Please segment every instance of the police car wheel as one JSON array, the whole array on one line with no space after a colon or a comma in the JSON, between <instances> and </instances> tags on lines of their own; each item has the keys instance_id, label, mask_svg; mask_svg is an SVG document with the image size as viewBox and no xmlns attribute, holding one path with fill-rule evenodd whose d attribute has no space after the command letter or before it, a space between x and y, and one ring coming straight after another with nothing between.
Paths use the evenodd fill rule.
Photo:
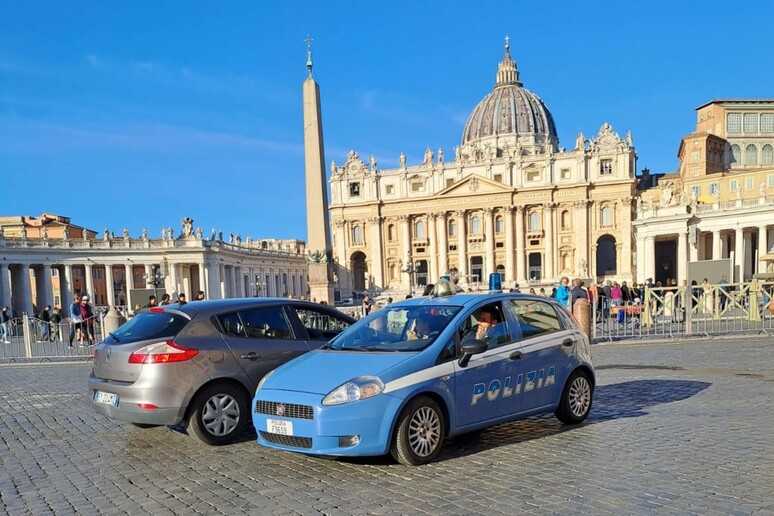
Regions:
<instances>
[{"instance_id":1,"label":"police car wheel","mask_svg":"<svg viewBox=\"0 0 774 516\"><path fill-rule=\"evenodd\" d=\"M591 408L593 397L593 389L591 380L588 374L582 370L578 370L573 373L568 380L565 386L559 406L555 414L560 421L567 424L577 424L586 419Z\"/></svg>"},{"instance_id":2,"label":"police car wheel","mask_svg":"<svg viewBox=\"0 0 774 516\"><path fill-rule=\"evenodd\" d=\"M414 466L431 462L440 452L444 442L446 433L444 413L436 401L429 397L421 396L411 401L401 413L391 447L391 455L401 464Z\"/></svg>"}]
</instances>

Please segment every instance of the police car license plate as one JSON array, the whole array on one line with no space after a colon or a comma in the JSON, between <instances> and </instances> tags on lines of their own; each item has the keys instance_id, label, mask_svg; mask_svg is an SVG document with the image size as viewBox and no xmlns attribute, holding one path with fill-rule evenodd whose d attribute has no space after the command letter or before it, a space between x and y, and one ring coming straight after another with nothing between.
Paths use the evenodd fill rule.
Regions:
<instances>
[{"instance_id":1,"label":"police car license plate","mask_svg":"<svg viewBox=\"0 0 774 516\"><path fill-rule=\"evenodd\" d=\"M267 431L270 433L289 436L293 436L293 424L291 421L281 420L267 419Z\"/></svg>"},{"instance_id":2,"label":"police car license plate","mask_svg":"<svg viewBox=\"0 0 774 516\"><path fill-rule=\"evenodd\" d=\"M110 405L117 407L119 398L117 394L104 392L100 391L95 391L94 398L95 402L98 403Z\"/></svg>"}]
</instances>

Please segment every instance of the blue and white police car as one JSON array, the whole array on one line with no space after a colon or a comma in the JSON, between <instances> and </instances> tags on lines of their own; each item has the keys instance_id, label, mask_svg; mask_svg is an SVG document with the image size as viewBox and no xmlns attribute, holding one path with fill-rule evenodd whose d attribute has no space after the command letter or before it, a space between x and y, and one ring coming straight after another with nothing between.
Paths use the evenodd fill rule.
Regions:
<instances>
[{"instance_id":1,"label":"blue and white police car","mask_svg":"<svg viewBox=\"0 0 774 516\"><path fill-rule=\"evenodd\" d=\"M517 294L496 293L492 294L459 294L411 299L388 306L357 322L319 350L309 352L268 373L258 385L254 400L253 420L260 445L310 454L348 456L392 454L397 461L413 466L434 460L448 437L511 420L552 411L563 423L576 424L584 420L590 411L595 380L588 340L565 309L548 298Z\"/></svg>"}]
</instances>

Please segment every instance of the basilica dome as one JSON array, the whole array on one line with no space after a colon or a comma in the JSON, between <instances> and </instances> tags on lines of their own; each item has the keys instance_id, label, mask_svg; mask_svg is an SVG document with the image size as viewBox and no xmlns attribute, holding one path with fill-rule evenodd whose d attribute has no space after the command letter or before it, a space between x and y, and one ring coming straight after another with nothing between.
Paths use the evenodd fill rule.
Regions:
<instances>
[{"instance_id":1,"label":"basilica dome","mask_svg":"<svg viewBox=\"0 0 774 516\"><path fill-rule=\"evenodd\" d=\"M468 118L463 131L462 144L468 144L491 137L504 136L520 137L525 136L534 137L534 141L546 142L555 145L558 140L552 116L543 101L535 94L523 87L516 65L510 55L509 42L506 37L505 54L498 67L496 84L493 90L480 101Z\"/></svg>"}]
</instances>

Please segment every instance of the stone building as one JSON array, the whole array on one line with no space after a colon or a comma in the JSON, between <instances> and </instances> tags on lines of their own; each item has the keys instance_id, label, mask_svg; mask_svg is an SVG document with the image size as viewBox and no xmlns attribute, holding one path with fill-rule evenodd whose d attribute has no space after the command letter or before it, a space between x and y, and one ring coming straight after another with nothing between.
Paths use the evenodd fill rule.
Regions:
<instances>
[{"instance_id":1,"label":"stone building","mask_svg":"<svg viewBox=\"0 0 774 516\"><path fill-rule=\"evenodd\" d=\"M498 67L494 87L475 107L466 121L459 145L450 153L426 149L422 163L409 164L402 153L397 169L380 169L372 157L365 163L355 151L349 152L343 165L332 164L330 177L333 253L337 266L337 288L345 298L353 291L393 289L404 290L434 282L449 271L466 287L486 283L490 272L500 272L506 285L549 284L564 275L632 280L632 199L636 192L636 153L630 133L621 138L608 123L602 124L597 134L588 139L579 133L571 149L560 147L552 114L543 100L524 86L506 40L504 55Z\"/></svg>"},{"instance_id":2,"label":"stone building","mask_svg":"<svg viewBox=\"0 0 774 516\"><path fill-rule=\"evenodd\" d=\"M714 100L697 108L696 130L683 138L678 149L679 169L677 173L661 176L655 188L643 191L637 205L635 226L637 239L636 260L637 279L642 281L648 278L663 282L675 278L680 285L687 279L688 264L692 262L732 258L736 269L734 278L724 278L729 282L749 279L755 275L774 271L774 137L774 100L737 100Z\"/></svg>"},{"instance_id":3,"label":"stone building","mask_svg":"<svg viewBox=\"0 0 774 516\"><path fill-rule=\"evenodd\" d=\"M46 305L66 306L75 294L88 294L96 305L125 306L145 305L147 299L131 299L131 290L160 288L173 295L184 292L190 300L197 291L203 290L208 299L265 295L302 298L307 296L305 244L299 240L245 239L233 234L225 241L222 234L213 232L209 238L204 237L201 228L194 229L192 219L185 218L180 233L175 235L172 228L164 228L160 238L151 238L145 230L139 237L131 237L126 229L118 237L107 230L95 238L95 232L84 228L79 237L73 237L67 230L53 237L53 232L43 231L40 236L32 237L29 226L12 233L0 224L0 306L10 306L15 314L30 313ZM37 219L30 217L3 217L2 221L21 219L32 225Z\"/></svg>"}]
</instances>

